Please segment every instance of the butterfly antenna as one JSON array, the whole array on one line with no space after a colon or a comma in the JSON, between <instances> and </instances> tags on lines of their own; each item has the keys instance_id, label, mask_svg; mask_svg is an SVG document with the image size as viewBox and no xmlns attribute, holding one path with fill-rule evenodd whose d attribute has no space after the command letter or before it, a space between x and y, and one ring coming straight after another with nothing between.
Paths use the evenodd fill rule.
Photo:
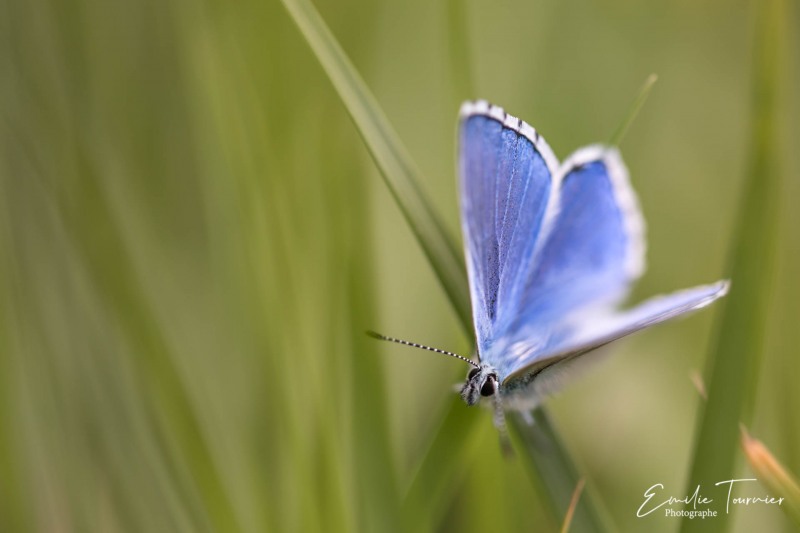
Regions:
<instances>
[{"instance_id":1,"label":"butterfly antenna","mask_svg":"<svg viewBox=\"0 0 800 533\"><path fill-rule=\"evenodd\" d=\"M467 358L455 353L419 344L391 337L383 335L373 331L369 330L365 333L371 337L381 340L393 342L413 347L427 350L451 356L459 359L467 363L476 368L480 368L479 365Z\"/></svg>"}]
</instances>

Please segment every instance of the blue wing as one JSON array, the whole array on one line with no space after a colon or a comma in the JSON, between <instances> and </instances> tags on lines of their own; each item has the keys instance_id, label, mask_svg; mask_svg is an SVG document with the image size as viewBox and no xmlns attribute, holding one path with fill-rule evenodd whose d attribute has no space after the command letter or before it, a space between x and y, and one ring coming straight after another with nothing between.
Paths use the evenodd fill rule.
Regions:
<instances>
[{"instance_id":1,"label":"blue wing","mask_svg":"<svg viewBox=\"0 0 800 533\"><path fill-rule=\"evenodd\" d=\"M503 376L529 365L553 352L557 339L564 336L587 317L610 312L625 298L632 283L644 270L644 223L634 194L629 184L626 170L616 149L592 146L578 151L561 166L556 176L553 200L546 217L529 276L513 322L491 352L490 361Z\"/></svg>"},{"instance_id":2,"label":"blue wing","mask_svg":"<svg viewBox=\"0 0 800 533\"><path fill-rule=\"evenodd\" d=\"M578 357L613 341L648 327L699 309L708 305L728 293L730 282L723 280L713 284L701 286L650 299L631 309L613 313L602 313L595 317L585 316L581 321L553 332L548 347L548 353L540 355L529 365L518 368L505 377L505 382L512 388L533 383L536 390L532 391L535 396L550 392L552 378L568 368Z\"/></svg>"},{"instance_id":3,"label":"blue wing","mask_svg":"<svg viewBox=\"0 0 800 533\"><path fill-rule=\"evenodd\" d=\"M644 223L624 166L617 150L598 146L580 149L564 163L557 174L553 205L542 232L541 247L535 258L535 270L527 282L521 312L517 318L516 329L524 329L524 325L532 321L549 323L562 320L564 315L589 308L612 307L625 297L632 281L640 276L644 268Z\"/></svg>"},{"instance_id":4,"label":"blue wing","mask_svg":"<svg viewBox=\"0 0 800 533\"><path fill-rule=\"evenodd\" d=\"M529 125L507 114L500 108L482 101L463 105L461 113L459 164L463 230L479 356L491 353L491 346L497 338L505 335L518 310L530 273L533 253L549 202L556 160L548 146Z\"/></svg>"},{"instance_id":5,"label":"blue wing","mask_svg":"<svg viewBox=\"0 0 800 533\"><path fill-rule=\"evenodd\" d=\"M579 150L560 166L548 146L530 126L506 114L502 109L479 101L462 107L460 164L462 216L474 318L481 360L493 365L507 389L524 385L541 372L554 373L582 354L638 330L699 308L727 293L727 281L691 289L649 301L628 311L614 311L644 269L644 222L620 156L614 148L592 146Z\"/></svg>"}]
</instances>

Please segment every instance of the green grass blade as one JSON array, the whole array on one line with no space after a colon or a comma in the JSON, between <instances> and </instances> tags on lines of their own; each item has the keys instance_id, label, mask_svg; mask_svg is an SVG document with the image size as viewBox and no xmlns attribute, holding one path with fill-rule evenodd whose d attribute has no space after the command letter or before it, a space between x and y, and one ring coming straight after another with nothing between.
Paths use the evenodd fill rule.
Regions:
<instances>
[{"instance_id":1,"label":"green grass blade","mask_svg":"<svg viewBox=\"0 0 800 533\"><path fill-rule=\"evenodd\" d=\"M472 332L470 305L465 271L460 253L452 238L447 235L443 225L418 185L423 180L419 171L413 162L373 96L312 4L306 0L282 0L284 4L324 69L345 105L391 192L428 258L467 332Z\"/></svg>"},{"instance_id":2,"label":"green grass blade","mask_svg":"<svg viewBox=\"0 0 800 533\"><path fill-rule=\"evenodd\" d=\"M732 291L725 306L710 357L706 379L708 386L708 401L703 405L688 484L693 489L698 484L712 488L716 482L735 478L735 461L738 448L740 422L747 424L752 414L762 354L762 346L769 302L774 259L780 172L776 164L779 158L776 130L777 113L776 96L782 54L785 13L783 0L775 0L759 4L759 18L755 46L753 121L749 169L744 187L731 262ZM682 520L682 531L724 531L730 516L721 512L717 519L710 521Z\"/></svg>"},{"instance_id":3,"label":"green grass blade","mask_svg":"<svg viewBox=\"0 0 800 533\"><path fill-rule=\"evenodd\" d=\"M648 97L654 85L658 78L656 74L651 74L646 80L642 86L637 97L631 106L627 115L623 121L615 131L609 141L609 146L618 146L623 138L627 130L638 114Z\"/></svg>"},{"instance_id":4,"label":"green grass blade","mask_svg":"<svg viewBox=\"0 0 800 533\"><path fill-rule=\"evenodd\" d=\"M467 4L462 0L446 0L446 11L447 29L449 37L448 42L448 55L453 87L453 93L456 103L478 97L479 95L474 94L473 71L471 62L470 41Z\"/></svg>"},{"instance_id":5,"label":"green grass blade","mask_svg":"<svg viewBox=\"0 0 800 533\"><path fill-rule=\"evenodd\" d=\"M458 465L462 463L463 458L468 456L474 447L469 444L475 442L476 417L474 412L467 410L459 397L455 395L447 407L440 426L407 491L403 504L404 530L409 531L436 530L436 526L446 511L448 502L457 484L452 481L458 478Z\"/></svg>"},{"instance_id":6,"label":"green grass blade","mask_svg":"<svg viewBox=\"0 0 800 533\"><path fill-rule=\"evenodd\" d=\"M552 511L554 523L559 523L563 521L571 506L575 488L582 478L575 464L560 441L559 437L549 417L544 409L538 409L533 414L535 424L529 425L518 415L508 417L509 426L522 443L525 451L523 458L524 463L535 483L544 485L540 488ZM607 531L612 529L604 518L606 514L601 514L596 498L593 498L590 490L585 490L574 509L571 521L571 530L583 532Z\"/></svg>"}]
</instances>

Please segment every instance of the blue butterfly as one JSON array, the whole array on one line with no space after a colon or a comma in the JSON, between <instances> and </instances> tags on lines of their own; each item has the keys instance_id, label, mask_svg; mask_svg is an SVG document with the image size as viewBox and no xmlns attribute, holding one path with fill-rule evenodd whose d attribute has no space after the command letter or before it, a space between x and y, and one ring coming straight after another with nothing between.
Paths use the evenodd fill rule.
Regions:
<instances>
[{"instance_id":1,"label":"blue butterfly","mask_svg":"<svg viewBox=\"0 0 800 533\"><path fill-rule=\"evenodd\" d=\"M485 101L467 102L461 107L459 167L462 225L477 347L477 364L456 354L372 333L376 337L459 357L473 365L459 393L468 406L477 404L481 397L495 397L500 426L503 408L528 412L559 385L566 370L585 359L582 355L644 328L704 307L727 293L730 283L725 280L656 297L625 311L617 308L645 267L645 224L624 165L616 148L594 145L577 150L561 165L543 138L528 124Z\"/></svg>"}]
</instances>

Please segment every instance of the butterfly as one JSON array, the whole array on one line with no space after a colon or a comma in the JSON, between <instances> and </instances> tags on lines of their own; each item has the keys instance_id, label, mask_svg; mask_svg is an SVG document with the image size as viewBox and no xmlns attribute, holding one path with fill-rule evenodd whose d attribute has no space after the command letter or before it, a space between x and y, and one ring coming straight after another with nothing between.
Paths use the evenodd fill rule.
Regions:
<instances>
[{"instance_id":1,"label":"butterfly","mask_svg":"<svg viewBox=\"0 0 800 533\"><path fill-rule=\"evenodd\" d=\"M568 370L586 360L585 354L629 334L698 309L725 295L730 285L727 279L652 298L630 309L619 309L634 282L645 270L645 223L618 149L597 144L579 149L560 164L548 144L533 127L484 100L464 103L460 112L458 164L462 227L477 349L477 362L449 352L373 333L375 337L459 357L473 366L459 392L467 405L476 405L482 397L494 397L501 421L504 408L527 412L560 386Z\"/></svg>"}]
</instances>

